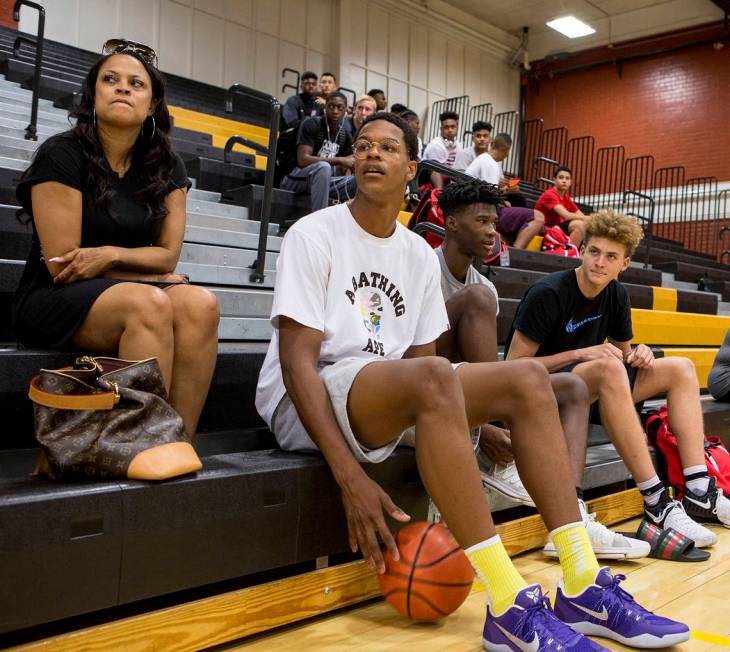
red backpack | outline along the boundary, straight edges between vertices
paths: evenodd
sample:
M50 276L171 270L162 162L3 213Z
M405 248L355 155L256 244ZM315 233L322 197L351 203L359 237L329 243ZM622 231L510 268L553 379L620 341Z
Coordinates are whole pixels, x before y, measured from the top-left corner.
M541 251L545 253L570 257L579 257L579 250L569 237L558 226L546 226L541 247Z
M679 455L676 438L669 426L667 405L663 405L658 411L652 411L645 422L645 429L650 442L656 451L659 473L661 479L674 487L677 493L677 498L681 499L684 491L685 485L682 463ZM716 484L726 495L730 495L730 453L719 438L714 436L705 436L704 443L705 459L709 476L716 478Z
M408 228L412 230L419 223L426 222L434 224L444 228L444 221L442 212L438 204L438 198L441 192L442 188L433 188L422 196L408 223ZM507 246L502 240L499 234L495 234L495 243L489 255L482 260L483 264L492 266L509 265L509 251ZM443 238L433 233L428 232L423 235L432 248L438 248L443 243Z

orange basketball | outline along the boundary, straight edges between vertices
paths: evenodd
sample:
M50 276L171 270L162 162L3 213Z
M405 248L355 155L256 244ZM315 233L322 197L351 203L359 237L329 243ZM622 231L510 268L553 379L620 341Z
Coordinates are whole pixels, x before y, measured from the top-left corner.
M387 602L406 618L418 621L433 621L444 617L455 611L464 601L470 592L474 576L472 568L465 554L443 523L416 522L398 531L395 538L400 555L400 561L394 561L389 551L385 549L383 554L387 572L378 576L382 593Z

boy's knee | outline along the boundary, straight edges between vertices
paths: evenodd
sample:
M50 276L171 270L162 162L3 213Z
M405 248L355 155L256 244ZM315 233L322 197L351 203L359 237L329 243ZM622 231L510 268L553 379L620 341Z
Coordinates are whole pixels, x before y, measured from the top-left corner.
M461 290L462 296L466 309L490 316L496 315L498 302L494 293L486 285L480 284L471 284Z

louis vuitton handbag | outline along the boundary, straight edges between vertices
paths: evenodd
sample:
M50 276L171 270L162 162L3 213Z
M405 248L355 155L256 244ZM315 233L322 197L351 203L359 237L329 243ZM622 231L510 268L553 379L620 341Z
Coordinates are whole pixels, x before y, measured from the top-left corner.
M77 359L73 366L54 370L41 370L31 381L29 395L34 404L36 437L42 452L35 472L59 479L78 476L151 480L162 480L199 470L202 465L187 436L181 418L169 404L161 372L156 358L130 362L114 358L84 356Z

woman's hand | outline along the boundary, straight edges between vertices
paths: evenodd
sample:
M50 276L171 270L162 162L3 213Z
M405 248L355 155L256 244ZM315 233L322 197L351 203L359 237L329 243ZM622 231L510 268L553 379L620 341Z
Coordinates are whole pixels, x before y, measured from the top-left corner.
M117 262L118 258L116 248L108 246L89 248L76 248L61 256L51 258L48 262L65 265L62 271L54 277L54 283L61 284L67 284L83 280L101 277Z

